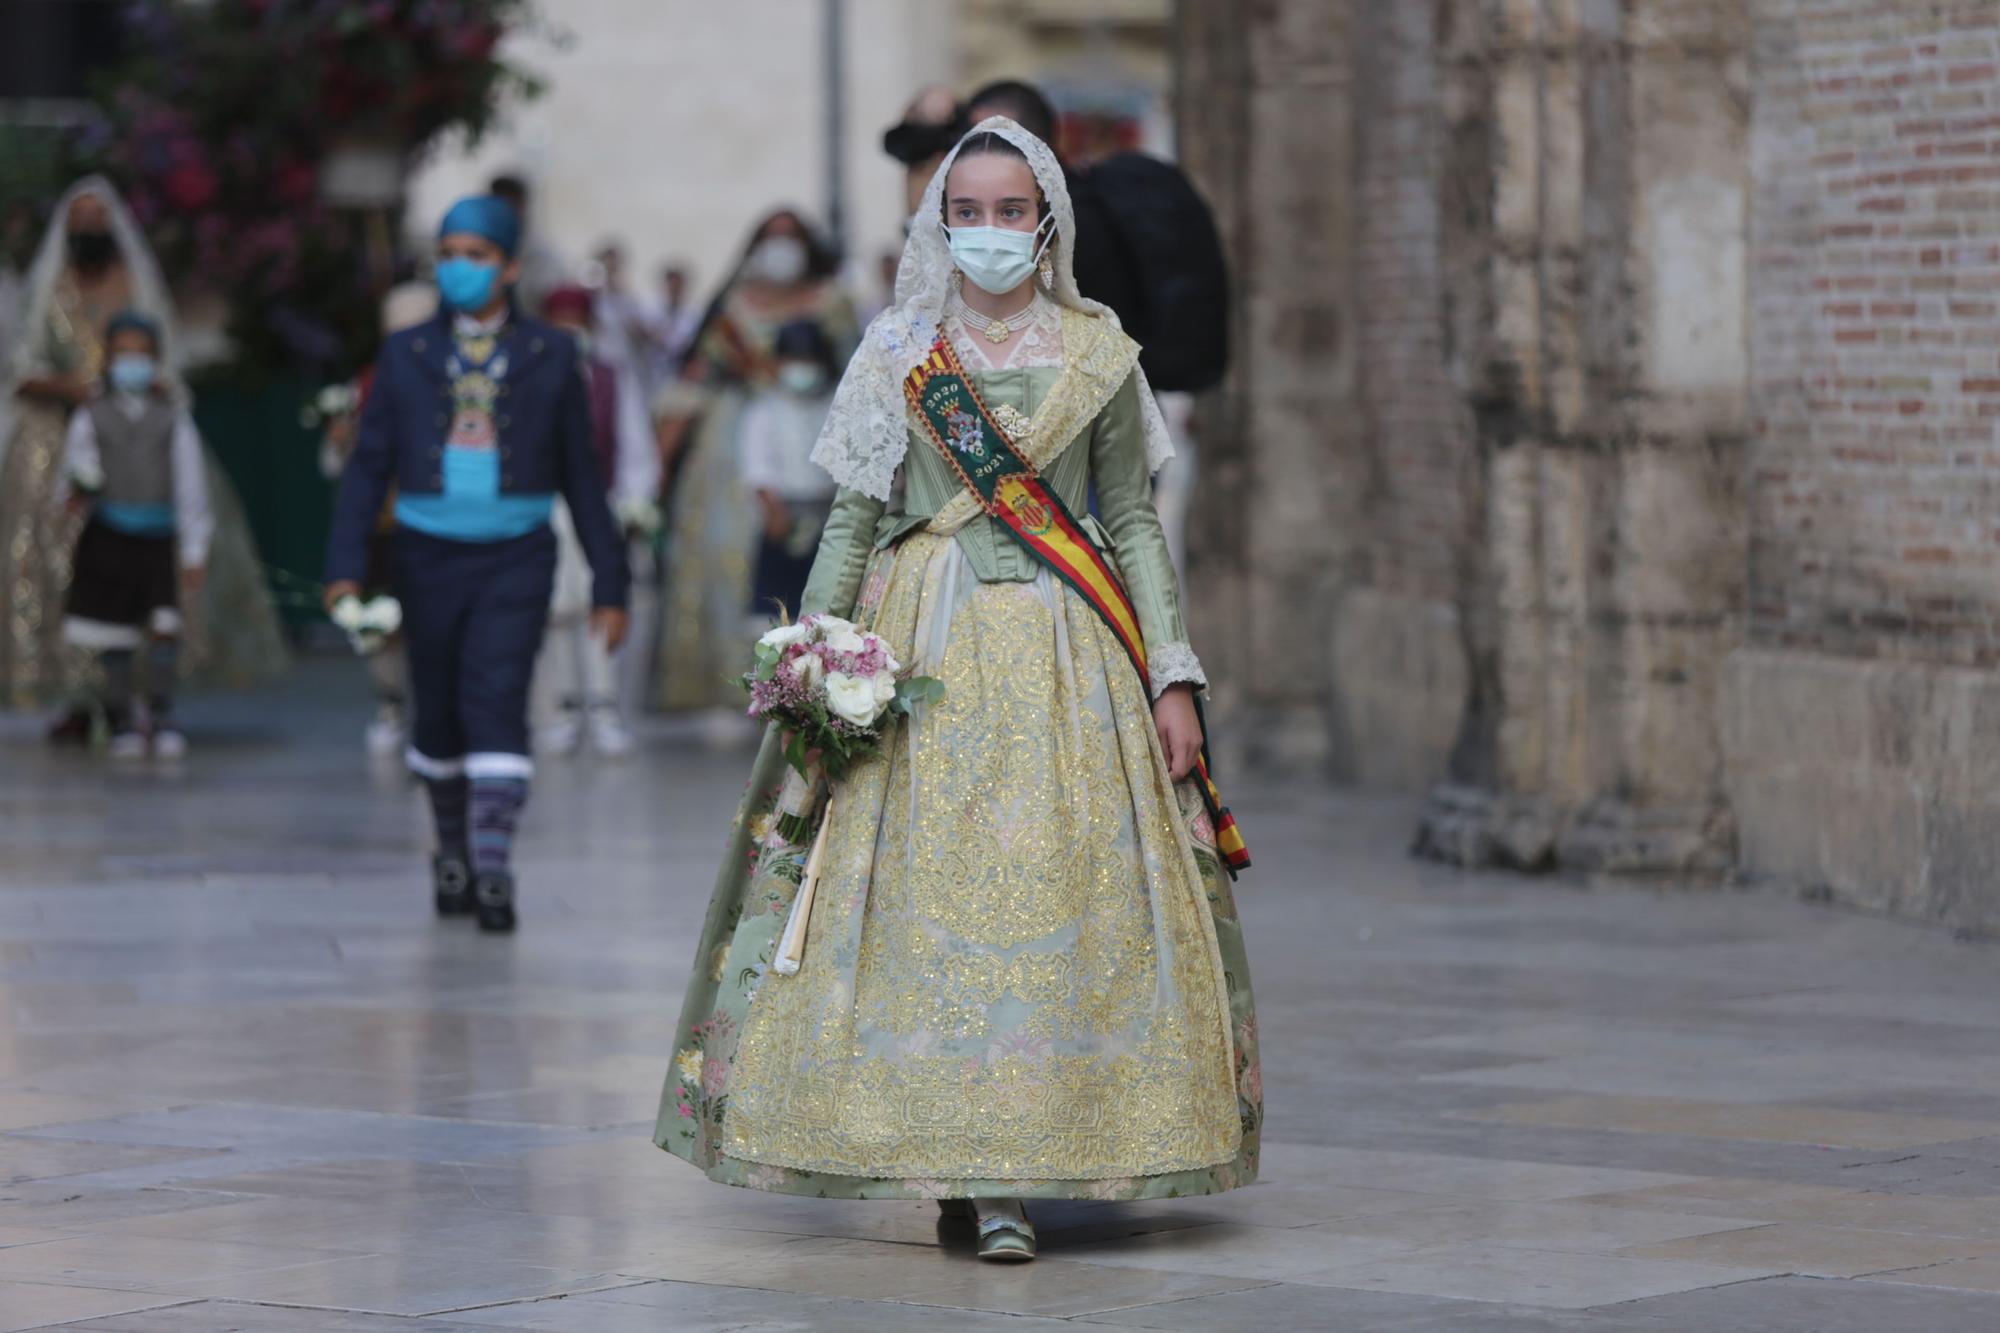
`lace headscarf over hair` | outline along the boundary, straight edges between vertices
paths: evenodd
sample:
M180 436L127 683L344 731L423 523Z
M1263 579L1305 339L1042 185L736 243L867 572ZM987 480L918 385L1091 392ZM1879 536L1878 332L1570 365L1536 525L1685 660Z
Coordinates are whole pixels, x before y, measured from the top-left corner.
M0 366L0 457L4 457L12 435L15 414L14 388L20 381L49 374L54 368L46 364L46 329L59 284L69 262L67 239L69 211L76 200L88 193L103 205L132 289L126 306L153 319L160 331L160 360L170 391L179 392L179 331L169 290L141 228L109 180L98 174L75 181L57 202L26 276L18 342L10 365Z
M929 182L915 216L898 269L894 304L871 323L839 386L812 458L841 485L886 502L907 445L909 428L902 384L909 371L923 359L935 342L953 294L952 275L955 269L944 228L943 201L947 176L968 140L991 133L1021 151L1054 218L1055 234L1047 250L1054 277L1047 293L1060 305L1119 325L1111 309L1082 295L1074 277L1075 213L1062 169L1049 146L1008 118L995 116L974 127L945 158ZM1155 472L1174 456L1171 441L1142 371L1139 375L1149 469Z

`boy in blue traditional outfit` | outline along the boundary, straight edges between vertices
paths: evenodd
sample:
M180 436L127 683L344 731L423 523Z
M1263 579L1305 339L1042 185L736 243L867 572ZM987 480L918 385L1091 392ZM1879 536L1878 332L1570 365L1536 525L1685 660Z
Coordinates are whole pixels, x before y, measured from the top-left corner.
M593 573L592 628L614 649L625 635L628 576L623 545L593 448L589 397L576 345L568 335L518 313L513 298L521 224L512 208L496 197L462 199L445 214L439 230L437 276L444 307L435 319L386 340L336 510L328 557L327 604L360 592L374 520L392 478L398 487L394 586L401 602L415 709L408 765L426 783L436 826L435 902L441 916L475 913L483 931L511 931L516 923L510 849L533 769L528 740L529 686L549 608L557 551L549 520L557 493L565 500Z

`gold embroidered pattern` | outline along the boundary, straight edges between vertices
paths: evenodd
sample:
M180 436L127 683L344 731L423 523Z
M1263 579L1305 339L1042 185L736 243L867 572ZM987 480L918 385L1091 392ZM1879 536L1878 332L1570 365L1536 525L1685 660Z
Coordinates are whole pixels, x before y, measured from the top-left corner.
M951 617L939 674L947 693L844 784L806 951L814 963L795 976L765 976L743 1023L722 1131L724 1153L744 1161L847 1176L950 1179L1093 1180L1165 1174L1230 1162L1241 1137L1229 1009L1212 914L1164 772L1147 701L1111 635L1081 601L1052 582L980 584L951 558L952 539L918 533L900 547L873 623L906 661L935 616Z

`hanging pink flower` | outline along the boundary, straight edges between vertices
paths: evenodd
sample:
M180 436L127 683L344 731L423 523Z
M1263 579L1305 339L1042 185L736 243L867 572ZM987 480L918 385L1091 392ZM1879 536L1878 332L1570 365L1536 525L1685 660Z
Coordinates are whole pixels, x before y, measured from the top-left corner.
M168 172L162 184L163 191L171 205L179 211L189 213L199 212L208 206L216 197L218 186L217 176L205 163L194 160L184 160Z

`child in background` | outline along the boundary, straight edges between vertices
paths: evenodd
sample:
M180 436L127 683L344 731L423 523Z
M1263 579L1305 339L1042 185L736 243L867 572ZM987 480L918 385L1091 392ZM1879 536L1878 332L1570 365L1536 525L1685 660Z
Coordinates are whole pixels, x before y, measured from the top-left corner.
M588 737L591 748L608 759L628 756L636 746L620 702L617 658L591 626L591 566L565 506L559 502L552 519L559 546L554 591L538 676L543 683L538 744L545 753L574 754ZM544 300L544 320L575 339L590 405L593 448L629 547L648 510L655 514L661 472L643 390L627 358L612 359L594 337L599 298L582 286L559 286Z
M214 526L205 479L201 441L185 408L165 388L159 368L160 332L149 318L129 311L113 318L106 328L106 390L73 414L65 447L64 477L71 503L88 503L91 512L78 544L65 610L64 635L70 644L97 655L104 685L98 702L111 730L110 755L116 759L181 759L187 744L172 715L172 690L178 675L182 591L191 599L200 588ZM143 710L135 703L135 659L144 647L149 697Z
M780 609L795 617L836 489L827 473L811 461L811 453L827 417L838 372L830 343L817 323L803 320L782 326L775 337L776 386L759 391L745 411L739 427L739 455L743 485L754 497L760 511L760 537L755 562L750 610L754 620L766 621Z

